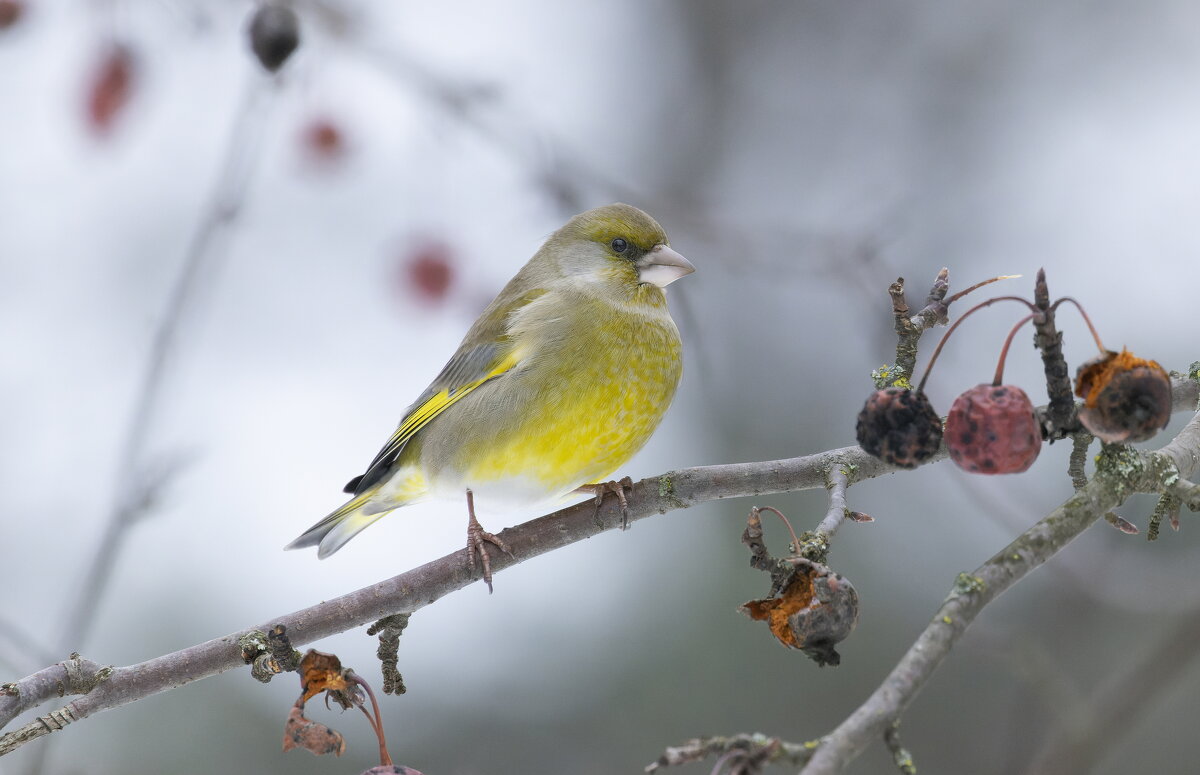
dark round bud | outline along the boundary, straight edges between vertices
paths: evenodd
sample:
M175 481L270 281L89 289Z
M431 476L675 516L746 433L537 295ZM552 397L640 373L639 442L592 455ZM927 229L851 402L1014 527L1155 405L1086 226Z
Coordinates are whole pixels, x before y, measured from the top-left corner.
M914 468L932 457L940 447L942 436L942 424L925 394L914 390L891 387L876 392L869 397L858 416L856 430L857 440L866 452L891 464L904 468Z
M1076 393L1085 400L1078 417L1086 429L1102 441L1110 443L1128 443L1148 440L1169 423L1172 404L1170 376L1156 362L1137 358L1124 350L1084 364L1078 369Z
M980 384L960 395L953 404L946 421L945 440L952 459L961 469L974 473L991 474L1018 473L1027 470L1039 455L1042 443L1041 430L1031 401L1022 389L1013 385Z
M249 29L251 49L265 69L272 73L278 71L284 63L299 45L299 21L297 15L290 7L270 4L258 6L252 18Z

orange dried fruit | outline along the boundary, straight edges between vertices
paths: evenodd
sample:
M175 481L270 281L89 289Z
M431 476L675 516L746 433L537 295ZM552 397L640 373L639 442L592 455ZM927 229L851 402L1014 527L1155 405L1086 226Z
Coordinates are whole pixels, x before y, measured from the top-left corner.
M849 580L824 565L800 558L792 558L795 568L790 578L783 582L777 597L748 601L739 609L753 619L767 622L771 631L784 646L801 650L820 665L838 665L841 657L833 647L852 633L858 618L858 594Z
M1101 440L1110 443L1128 443L1148 440L1167 425L1170 419L1172 400L1170 379L1165 370L1155 361L1138 358L1124 349L1119 353L1109 351L1102 357L1083 364L1077 372L1075 393L1085 402L1079 413L1080 421L1088 431Z

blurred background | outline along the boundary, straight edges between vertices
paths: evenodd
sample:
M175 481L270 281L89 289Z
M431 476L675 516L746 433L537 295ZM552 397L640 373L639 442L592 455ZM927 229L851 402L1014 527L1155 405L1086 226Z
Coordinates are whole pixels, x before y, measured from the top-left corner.
M250 2L0 0L0 679L13 680L77 650L97 662L127 665L240 629L409 569L461 547L462 505L436 502L396 512L327 561L280 547L342 501L341 484L361 471L494 293L570 214L619 199L647 209L699 271L669 289L686 348L685 380L660 432L622 473L638 478L685 466L796 456L850 444L871 370L894 358L887 284L905 276L915 305L944 265L956 289L996 274L1025 274L994 291L1030 295L1035 270L1086 305L1109 348L1127 347L1181 371L1198 358L1196 202L1200 202L1200 8L1189 2L718 2L711 0L411 4L346 0L296 2L303 42L276 78L265 74L247 49ZM716 503L643 521L502 572L491 597L477 584L416 613L399 646L408 694L382 701L392 757L429 775L635 772L687 737L757 731L800 742L829 732L878 685L948 593L958 572L973 569L1070 494L1065 444L1054 444L1025 475L973 479L947 463L853 487L849 503L877 520L843 527L830 558L861 594L861 619L837 668L819 668L735 610L767 589L739 540L750 505L775 505L810 530L825 512L824 492ZM1144 531L1133 538L1100 523L984 613L904 717L903 737L924 772L1012 773L1052 759L1071 772L1192 772L1200 603L1197 526L1144 540L1151 500L1133 499L1120 512ZM311 711L349 737L341 760L279 752L284 720L299 690L293 675L262 686L238 670L103 714L0 759L0 773L357 773L374 763L375 742L359 716ZM1018 308L999 304L966 324L941 359L928 392L942 413L961 390L988 379ZM115 501L147 475L164 477L142 518L125 531L104 586L87 581ZM375 640L357 630L317 643L378 685ZM128 456L145 373L164 323L170 327L154 403ZM1037 356L1019 334L1007 376L1044 403ZM1072 368L1096 350L1070 309L1060 319ZM889 772L888 753L874 744L850 772ZM1124 721L1098 731L1092 715L1102 701ZM771 548L786 552L783 529L766 523ZM487 517L491 530L537 515ZM187 265L193 268L182 300L172 296ZM1105 692L1123 679L1140 692Z

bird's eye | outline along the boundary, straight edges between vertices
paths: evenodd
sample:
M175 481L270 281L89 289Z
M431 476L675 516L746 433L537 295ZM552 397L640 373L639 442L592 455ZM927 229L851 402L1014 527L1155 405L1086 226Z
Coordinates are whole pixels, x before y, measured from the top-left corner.
M626 252L628 245L627 241L621 238L615 238L611 241L610 246L613 251L619 254Z

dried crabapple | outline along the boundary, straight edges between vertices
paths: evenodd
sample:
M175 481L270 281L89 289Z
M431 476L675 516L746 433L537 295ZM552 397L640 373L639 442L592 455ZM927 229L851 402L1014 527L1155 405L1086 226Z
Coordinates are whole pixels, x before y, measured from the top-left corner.
M1170 378L1162 367L1154 361L1137 358L1123 349L1120 353L1108 351L1105 356L1082 364L1077 373L1076 394L1085 401L1078 417L1086 429L1105 443L1124 443L1148 440L1167 425L1170 419L1172 403Z
M995 474L1024 472L1036 460L1042 444L1041 431L1031 401L1022 389L1014 385L981 384L964 392L953 403L946 422L945 439L951 458L961 468L972 473Z
M890 387L875 392L867 400L857 418L856 437L862 448L871 455L902 468L914 468L932 457L939 449L942 438L942 423L923 391Z
M794 566L790 576L782 582L773 597L749 601L739 608L754 620L766 621L773 635L785 646L800 650L820 665L839 665L840 657L834 646L850 635L858 621L859 595L848 579L822 564L798 557L789 560Z

